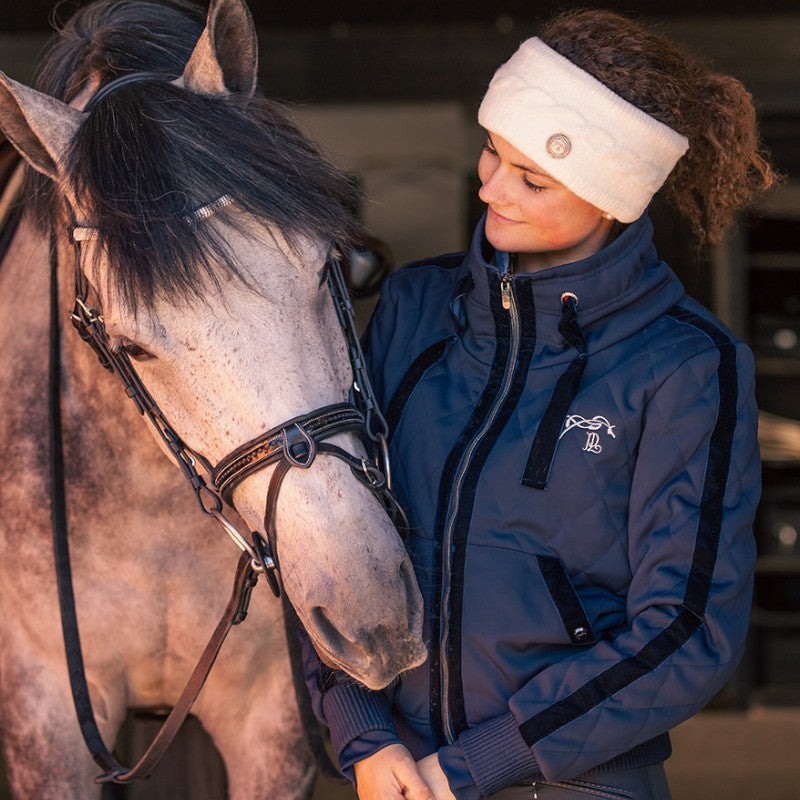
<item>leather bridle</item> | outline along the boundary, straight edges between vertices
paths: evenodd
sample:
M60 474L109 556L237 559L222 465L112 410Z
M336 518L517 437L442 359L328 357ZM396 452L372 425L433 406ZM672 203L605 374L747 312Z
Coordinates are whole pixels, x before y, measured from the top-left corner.
M81 253L81 242L98 238L97 228L78 224L69 203L65 201L75 256L75 301L71 319L82 338L94 349L102 365L118 376L140 413L147 417L167 447L195 493L201 511L214 517L242 551L251 556L253 570L265 573L275 596L281 591L275 574L277 567L276 537L274 529L277 495L283 478L291 467L310 468L318 453L326 453L345 461L356 476L380 498L393 520L406 524L405 516L391 493L391 476L387 447L388 426L379 408L368 376L354 316L354 311L337 253L330 254L324 266L322 280L326 281L347 346L353 377L349 402L326 406L287 421L235 449L213 468L205 457L191 450L167 421L133 367L127 353L110 347L101 311L92 307L89 301L91 286L83 269ZM265 514L266 541L255 532L248 541L224 515L223 500L233 507L232 492L245 478L277 462L277 467L271 479ZM117 77L97 90L83 108L87 114L103 99L126 85L143 81L171 81L170 76L153 72L136 72ZM354 432L360 435L366 446L372 445L381 463L352 455L325 440L344 432ZM185 217L187 227L204 222L235 201L228 194L196 209ZM199 463L211 480L211 487L196 469Z
M391 492L391 478L386 441L387 424L378 407L365 367L364 358L355 324L352 305L338 258L328 257L323 272L346 342L354 378L350 395L352 402L332 404L288 420L238 447L212 467L207 458L188 447L167 420L143 383L125 351L111 348L101 312L91 305L89 298L91 288L81 263L81 242L95 237L95 228L72 224L71 229L75 252L75 302L70 319L80 335L94 350L103 366L118 376L140 413L148 419L171 454L195 493L201 512L214 517L240 549L251 557L254 571L264 573L275 595L279 596L275 523L278 493L283 479L291 468L309 469L319 454L331 455L345 462L357 478L380 498L395 522L406 521ZM266 540L256 531L246 538L224 514L225 503L233 507L232 495L236 487L248 477L273 465L277 465L270 480L264 517ZM357 433L365 444L372 443L381 464L367 457L355 456L326 440L345 432ZM215 210L233 201L224 196L195 211L191 219L208 219ZM197 465L201 465L211 484L198 472Z
M92 289L82 266L82 242L99 237L96 228L77 224L70 205L66 205L75 259L74 279L75 299L70 319L80 335L93 349L104 367L117 375L139 412L149 420L189 483L204 514L214 517L242 552L237 565L233 591L223 615L179 699L143 757L131 769L120 764L105 746L94 718L79 639L69 556L60 408L60 349L57 271L58 253L56 233L51 231L51 325L49 394L53 496L53 529L58 591L73 699L83 737L96 763L105 771L95 782L125 783L148 777L177 733L205 681L230 627L245 619L249 599L260 573L264 574L276 598L281 592L277 553L276 511L281 484L291 468L309 469L322 454L343 460L356 478L374 493L398 527L408 526L405 515L392 494L387 442L388 426L379 409L366 370L352 306L338 256L328 257L323 273L346 341L353 374L349 402L325 406L287 421L235 449L214 467L203 455L189 448L164 416L134 368L127 353L111 346L99 305L91 302ZM256 530L246 538L225 514L225 504L232 506L233 491L241 482L257 472L275 465L268 487L264 517L265 538ZM376 459L353 455L329 440L337 434L356 433L366 448L375 450ZM225 195L194 211L187 219L188 224L204 221L234 200ZM147 73L122 77L99 90L104 94L133 80L164 79ZM329 777L338 773L320 746L321 768ZM296 686L302 717L311 717L307 696ZM283 600L286 613L294 613L284 594Z

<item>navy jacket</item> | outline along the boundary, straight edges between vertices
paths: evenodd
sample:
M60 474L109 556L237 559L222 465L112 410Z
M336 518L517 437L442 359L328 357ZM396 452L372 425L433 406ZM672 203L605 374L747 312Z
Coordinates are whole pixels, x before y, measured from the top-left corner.
M752 358L748 349L685 292L679 280L654 251L650 220L645 216L589 259L531 274L508 275L507 255L492 252L479 225L469 252L414 263L387 278L366 338L371 377L391 428L390 453L396 490L412 524L407 542L425 601L429 661L380 694L308 668L320 715L329 727L343 767L399 737L418 759L435 750L459 800L487 796L519 780L570 778L606 762L628 766L658 762L669 756L668 730L701 709L730 676L741 656L748 624L755 550L751 527L761 487Z

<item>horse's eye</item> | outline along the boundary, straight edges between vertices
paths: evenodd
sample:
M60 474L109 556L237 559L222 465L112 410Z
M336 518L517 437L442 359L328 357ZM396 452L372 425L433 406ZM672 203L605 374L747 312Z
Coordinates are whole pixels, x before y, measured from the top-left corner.
M114 341L111 348L114 353L120 353L124 352L131 359L137 361L146 361L155 358L154 356L138 344L121 336Z

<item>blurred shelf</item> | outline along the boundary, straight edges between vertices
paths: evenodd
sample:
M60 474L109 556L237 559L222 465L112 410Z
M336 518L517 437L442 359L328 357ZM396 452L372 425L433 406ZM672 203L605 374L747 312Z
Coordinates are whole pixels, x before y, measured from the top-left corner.
M800 576L800 555L788 554L786 555L774 554L759 556L756 563L756 574L761 575L796 575Z
M794 631L800 636L800 611L785 611L765 610L757 606L752 609L751 616L751 625Z
M769 376L793 378L800 377L800 357L774 356L776 355L767 356L755 354L755 371L757 376Z
M741 325L754 351L759 418L759 440L763 461L763 490L754 528L759 551L755 571L755 590L747 652L738 687L745 706L766 705L797 705L800 701L800 223L800 184L796 181L777 189L749 221L747 236L742 237L743 250L739 254L742 269L738 286L745 315Z
M800 254L796 252L760 252L749 255L748 263L751 270L763 269L778 270L800 270Z

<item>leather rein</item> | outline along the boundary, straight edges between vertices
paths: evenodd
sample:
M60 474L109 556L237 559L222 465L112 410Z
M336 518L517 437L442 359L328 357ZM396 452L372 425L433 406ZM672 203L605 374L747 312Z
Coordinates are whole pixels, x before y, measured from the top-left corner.
M164 417L124 351L111 348L101 312L90 304L90 285L82 267L81 242L98 237L96 229L76 225L71 208L66 206L75 256L75 302L70 318L79 335L94 349L102 366L117 375L140 413L150 421L189 483L204 514L214 517L242 552L237 564L232 593L224 612L188 682L149 748L133 767L122 766L108 750L99 731L90 700L77 624L69 554L60 398L61 380L57 236L53 228L50 239L51 284L50 311L49 423L50 427L53 531L58 591L73 699L84 740L95 762L105 771L94 782L123 784L148 777L181 727L201 689L230 628L244 620L253 588L262 572L276 597L282 595L277 550L276 511L281 484L291 468L309 469L321 453L345 461L355 477L376 495L396 524L406 525L405 515L392 494L386 441L388 426L377 405L366 370L349 294L339 261L331 256L325 264L324 275L346 341L353 372L350 402L332 404L295 417L240 446L213 467L205 457L189 448ZM244 536L224 514L225 503L231 506L234 489L249 476L275 465L268 487L264 517L265 538L256 530ZM352 454L327 440L343 432L353 432L376 451L381 462ZM194 211L186 222L204 221L233 200L227 195ZM133 80L164 79L149 73L139 73L111 81L93 99ZM301 691L295 674L295 687L302 717L307 721L311 716L304 684ZM341 775L328 759L319 766L329 777ZM284 592L284 609L294 614ZM211 483L199 473L199 464Z

